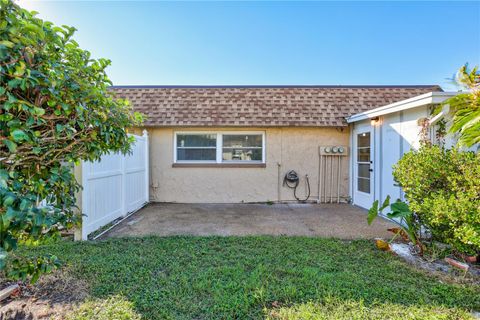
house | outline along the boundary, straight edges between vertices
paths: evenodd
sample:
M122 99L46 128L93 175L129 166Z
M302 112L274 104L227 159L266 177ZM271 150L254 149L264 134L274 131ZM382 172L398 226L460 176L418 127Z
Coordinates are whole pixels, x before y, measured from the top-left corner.
M135 110L147 115L142 128L134 128L132 132L148 131L149 140L149 201L193 203L227 203L307 200L319 202L349 202L367 209L375 199L382 199L388 194L398 198L402 196L391 175L391 167L407 150L418 146L420 127L417 120L429 116L433 105L440 103L452 95L435 85L412 85L408 86L116 86L111 88L116 96L128 99ZM300 181L285 180L285 175L293 169Z
M433 108L457 93L451 93L434 91L396 102L347 117L346 119L350 126L352 152L350 172L352 173L350 183L351 193L354 204L368 209L375 200L383 201L388 194L393 199L403 199L402 189L395 183L392 173L392 166L407 152L412 149L418 149L420 145L420 133L422 126L422 121L429 119L430 125L427 132L428 136L433 143L437 143L435 122L446 115L448 111L444 110L435 117L431 117ZM444 143L449 147L453 146L454 140L451 135L447 135ZM363 157L362 152L364 147L368 147L369 155Z

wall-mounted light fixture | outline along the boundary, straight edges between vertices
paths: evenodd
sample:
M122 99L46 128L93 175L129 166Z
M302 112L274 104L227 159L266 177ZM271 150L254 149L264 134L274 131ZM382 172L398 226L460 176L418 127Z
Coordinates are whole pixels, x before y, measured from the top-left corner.
M378 124L379 122L379 118L378 116L376 117L371 118L371 125L374 126Z

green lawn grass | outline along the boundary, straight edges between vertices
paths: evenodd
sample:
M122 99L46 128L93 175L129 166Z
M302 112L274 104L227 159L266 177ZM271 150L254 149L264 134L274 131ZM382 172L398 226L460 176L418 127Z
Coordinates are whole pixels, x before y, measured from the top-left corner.
M72 319L128 319L132 318L155 319L348 319L458 319L469 318L469 310L480 310L480 289L473 286L448 284L413 270L391 254L378 251L370 241L343 241L331 239L292 237L149 237L139 238L112 239L99 242L76 243L66 242L35 248L34 253L50 252L59 256L72 276L88 281L91 298L72 315Z

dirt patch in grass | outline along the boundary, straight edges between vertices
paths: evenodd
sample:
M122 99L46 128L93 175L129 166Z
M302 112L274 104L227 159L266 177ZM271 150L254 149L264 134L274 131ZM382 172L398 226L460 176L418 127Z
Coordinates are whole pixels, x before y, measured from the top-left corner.
M84 281L73 277L69 275L67 270L58 270L41 278L35 285L20 283L20 292L18 297L10 298L2 302L0 309L0 319L64 319L69 312L77 305L88 297L88 284ZM1 288L6 287L8 282L2 281Z
M431 274L444 281L450 283L454 283L480 285L480 269L478 265L470 264L468 271L457 269L448 264L444 259L432 259L430 260L417 254L412 253L411 245L403 243L394 243L391 245L393 254L399 257L412 267L424 273Z

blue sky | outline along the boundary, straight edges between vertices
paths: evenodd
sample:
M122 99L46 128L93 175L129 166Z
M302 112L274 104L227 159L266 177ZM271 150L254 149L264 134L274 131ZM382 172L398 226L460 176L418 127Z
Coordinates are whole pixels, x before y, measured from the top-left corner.
M343 2L235 2L83 1L33 1L19 0L20 4L29 9L39 11L42 18L60 24L70 25L77 28L76 40L95 57L104 57L113 60L108 74L115 85L138 84L322 84L439 84L448 88L448 78L465 62L480 64L480 2Z

